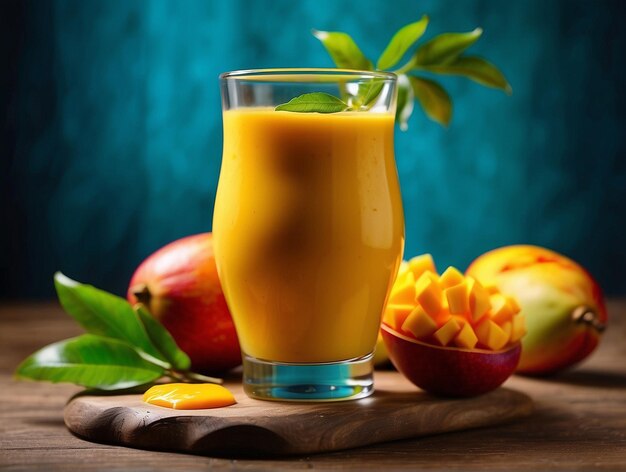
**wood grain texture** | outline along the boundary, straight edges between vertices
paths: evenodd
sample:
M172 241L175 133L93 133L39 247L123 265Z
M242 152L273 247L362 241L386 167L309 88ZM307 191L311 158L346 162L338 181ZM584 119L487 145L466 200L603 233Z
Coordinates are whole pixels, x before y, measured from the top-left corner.
M421 392L396 372L382 372L376 374L375 382L377 390L373 395L362 400L312 404L261 401L247 398L238 382L226 385L234 394L239 403L227 408L179 411L146 404L139 395L79 396L70 401L65 409L65 423L71 431L80 436L98 442L119 444L147 449L178 451L229 457L274 456L308 454L348 449L378 443L493 425L528 416L533 410L531 398L521 393L502 388L485 395L468 399L445 399L433 397Z
M72 320L53 304L0 304L0 390L3 400L0 404L0 469L11 471L43 470L56 471L199 471L214 470L258 471L263 470L373 470L520 471L626 470L626 308L626 299L609 300L610 324L598 351L578 367L553 378L545 379L514 376L504 386L521 391L532 397L536 409L530 417L503 425L379 444L349 450L286 458L244 459L235 460L206 456L141 450L85 441L71 434L63 423L63 409L69 398L81 390L71 385L13 381L11 373L19 361L39 347L80 332Z

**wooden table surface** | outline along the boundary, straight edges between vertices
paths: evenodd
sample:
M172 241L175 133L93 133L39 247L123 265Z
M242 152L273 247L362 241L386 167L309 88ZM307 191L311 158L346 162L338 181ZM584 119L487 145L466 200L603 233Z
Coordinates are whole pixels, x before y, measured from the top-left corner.
M328 469L431 470L626 470L626 300L614 300L609 303L610 324L600 348L589 359L574 370L550 379L512 377L505 385L531 395L537 410L531 417L512 424L421 439L401 441L341 452L278 460L234 460L141 450L91 443L73 436L63 425L63 408L65 403L79 388L69 385L55 385L12 380L11 373L20 360L44 345L80 333L72 320L53 304L0 304L0 469L5 470L200 470L278 470Z

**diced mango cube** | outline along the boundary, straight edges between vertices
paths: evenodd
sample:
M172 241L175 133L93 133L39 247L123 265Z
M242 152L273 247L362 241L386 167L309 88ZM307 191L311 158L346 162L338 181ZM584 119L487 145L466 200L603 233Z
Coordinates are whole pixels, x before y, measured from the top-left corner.
M405 272L397 277L392 288L392 294L396 291L402 286L408 284L415 284L416 279L410 270Z
M519 314L513 317L512 326L512 330L511 335L510 342L516 342L522 338L526 334L525 317Z
M402 331L410 333L418 339L422 339L431 335L437 330L437 325L433 319L423 310L421 306L417 306L408 316L401 327Z
M426 275L434 282L439 286L440 278L438 274L429 270L427 270L423 272L422 275Z
M508 321L512 320L513 315L506 297L499 293L490 296L491 307L489 315L492 320L499 325L502 325Z
M395 323L395 314L393 310L391 309L389 305L387 305L383 313L382 322L386 324L394 329L397 329L394 327Z
M407 275L403 276L403 280L396 282L393 287L389 299L389 303L396 304L415 304L416 298L416 294L415 283L413 274L409 272Z
M452 316L445 308L441 311L433 318L436 323L438 327L440 327L447 323Z
M437 273L433 258L430 254L423 254L413 258L408 262L410 269L413 273L417 280L425 271L430 271L433 273Z
M492 350L499 350L507 344L509 337L506 332L489 318L486 318L475 326L475 333L480 343L484 346Z
M487 312L491 308L491 304L489 294L479 282L473 278L468 276L466 278L469 295L469 299L470 311L473 323L478 322Z
M509 339L509 341L512 333L512 321L507 321L500 325L502 329L507 335Z
M492 295L500 292L498 288L495 284L491 283L484 285L485 290L487 291L489 295Z
M391 304L386 307L383 317L383 321L394 330L399 331L409 314L414 310L415 306L413 304L403 305L399 305Z
M521 308L517 300L514 296L506 296L507 304L508 304L511 311L514 315L520 312Z
M408 262L403 260L400 264L396 278L397 281L402 275L403 275L410 271L410 268Z
M436 316L443 310L443 294L437 282L434 281L427 271L421 275L416 284L415 289L415 297L426 313L432 317Z
M445 289L444 294L448 303L448 309L451 314L455 314L462 315L467 314L470 310L467 282L462 282L458 284Z
M448 267L443 273L440 277L439 281L441 289L445 289L457 285L465 281L463 274L453 267Z
M453 341L456 346L468 349L472 349L477 345L478 339L474 331L469 323L465 323L462 328Z
M442 346L446 346L461 330L461 324L456 318L452 317L440 328L432 335Z

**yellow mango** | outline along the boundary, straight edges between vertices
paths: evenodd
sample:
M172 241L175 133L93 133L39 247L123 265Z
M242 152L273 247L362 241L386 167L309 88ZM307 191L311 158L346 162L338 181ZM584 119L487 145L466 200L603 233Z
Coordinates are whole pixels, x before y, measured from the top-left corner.
M506 332L489 318L486 318L475 327L475 333L480 343L484 346L492 350L499 350L507 344L509 337Z
M469 323L465 323L460 331L454 339L454 344L459 347L468 349L472 349L477 345L478 339L474 331Z
M434 318L443 310L443 294L437 282L434 281L429 271L427 271L421 275L416 284L415 289L415 298L419 303L427 314Z
M498 288L495 284L490 283L485 285L484 286L485 290L487 291L489 295L495 294L500 292Z
M462 282L458 284L445 289L444 292L445 297L448 303L448 309L451 314L466 315L470 310L467 282Z
M400 264L396 278L397 281L399 278L411 270L410 269L408 262L403 260Z
M513 316L511 309L506 297L503 295L498 293L490 296L491 308L489 312L489 315L492 320L499 325L502 325L507 322L511 320Z
M423 310L421 306L417 306L408 316L402 325L402 331L409 332L418 339L421 339L429 336L437 330L437 325L433 319Z
M408 262L410 270L412 271L417 280L425 271L429 271L433 273L437 273L433 258L430 254L423 254L413 258Z
M452 267L448 267L440 277L439 281L441 289L445 289L459 284L465 281L463 274L459 272L456 268Z
M500 325L502 329L507 335L509 339L509 341L512 333L512 321L507 321Z
M402 286L409 284L415 284L416 279L411 271L408 270L403 273L398 275L394 284L392 288L392 294L396 291Z
M383 313L382 322L395 329L394 324L395 326L395 313L393 309L392 309L390 305L387 305Z
M396 304L415 304L416 296L414 275L410 271L407 275L403 276L403 280L397 282L392 289L389 299L389 303Z
M399 331L409 314L414 310L415 306L412 304L391 304L386 307L383 317L383 321L389 326L395 330Z
M514 296L506 296L507 304L508 304L511 311L514 315L520 312L521 308L517 300Z
M468 276L466 278L469 296L470 311L473 323L478 322L487 312L491 308L491 304L488 291L474 278Z
M438 274L433 272L429 270L427 270L423 272L422 275L426 275L434 282L439 286L440 280L440 278Z
M446 346L457 334L461 329L461 324L456 318L452 317L440 328L432 335L442 346Z
M449 313L445 307L437 315L433 317L434 320L438 327L440 327L447 323L452 316Z
M512 343L519 341L526 333L525 317L519 314L513 317L512 325L512 329L510 341Z

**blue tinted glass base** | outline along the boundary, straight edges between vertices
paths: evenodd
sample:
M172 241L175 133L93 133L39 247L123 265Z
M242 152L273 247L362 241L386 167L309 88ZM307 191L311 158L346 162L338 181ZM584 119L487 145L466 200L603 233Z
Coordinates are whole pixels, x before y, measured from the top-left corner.
M260 360L244 355L243 364L243 380L244 390L249 397L266 400L293 401L337 401L357 399L366 397L374 392L372 355L346 361L332 363L310 364L279 363Z

